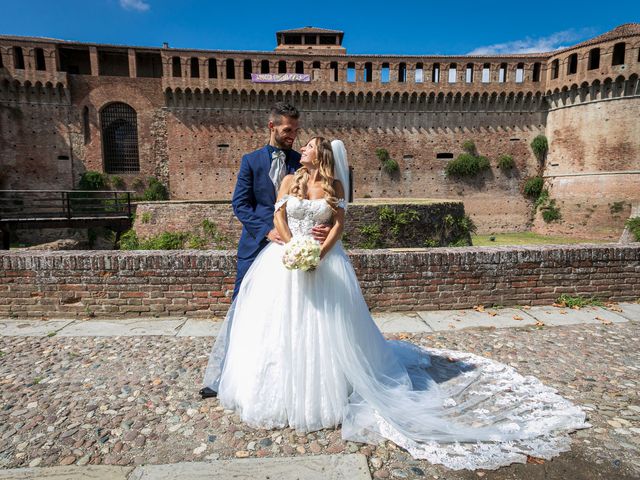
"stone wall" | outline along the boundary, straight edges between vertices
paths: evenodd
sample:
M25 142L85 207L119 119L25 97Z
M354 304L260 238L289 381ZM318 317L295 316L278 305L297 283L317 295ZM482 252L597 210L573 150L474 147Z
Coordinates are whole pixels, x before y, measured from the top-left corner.
M379 241L373 244L390 248L415 247L423 247L428 240L430 246L445 246L459 242L470 244L469 232L459 224L465 213L463 202L389 199L384 201L359 201L348 205L343 240L345 244L355 247L362 246L366 242L372 243L374 235L362 233L365 229L377 226L379 231ZM136 207L136 216L134 228L139 238L144 239L166 232L193 232L202 233L200 227L205 219L215 224L217 231L224 236L223 241L211 247L234 248L239 240L242 226L233 213L231 204L224 202L139 202ZM383 210L388 212L385 218Z
M550 304L561 294L581 295L615 301L634 301L640 298L640 244L622 245L545 246L510 248L481 248L431 249L411 252L369 251L351 251L350 256L366 299L372 310L427 310L468 308L478 304L521 305ZM38 251L22 252L0 253L0 316L46 318L60 317L163 316L168 315L223 316L231 301L235 272L234 252L224 251L134 252L48 252Z

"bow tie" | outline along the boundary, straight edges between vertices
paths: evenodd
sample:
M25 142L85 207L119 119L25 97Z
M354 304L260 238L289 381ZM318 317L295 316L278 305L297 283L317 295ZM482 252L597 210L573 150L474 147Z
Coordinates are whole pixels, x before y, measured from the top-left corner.
M277 194L279 190L281 182L286 175L286 154L281 150L276 150L271 154L272 159L269 176L275 188Z

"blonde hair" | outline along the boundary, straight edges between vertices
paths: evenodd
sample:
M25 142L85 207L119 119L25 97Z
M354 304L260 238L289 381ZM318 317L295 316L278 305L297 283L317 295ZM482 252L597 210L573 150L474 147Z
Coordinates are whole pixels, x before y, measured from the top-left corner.
M322 137L313 137L310 141L315 140L315 144L317 152L316 160L318 164L318 171L321 182L321 186L325 194L324 197L335 213L337 209L338 200L335 196L335 190L333 186L334 180L334 157L330 141ZM307 189L310 173L307 167L303 166L297 170L294 176L293 184L289 193L301 199L306 198L307 193Z

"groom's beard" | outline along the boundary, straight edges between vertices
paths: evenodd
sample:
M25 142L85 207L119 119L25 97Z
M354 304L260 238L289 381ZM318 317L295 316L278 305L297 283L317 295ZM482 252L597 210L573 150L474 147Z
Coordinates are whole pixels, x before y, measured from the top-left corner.
M288 143L288 141L287 137L275 134L274 137L274 141L275 145L272 145L282 150L290 150L293 148L293 144L295 141L295 139L291 141L291 144Z

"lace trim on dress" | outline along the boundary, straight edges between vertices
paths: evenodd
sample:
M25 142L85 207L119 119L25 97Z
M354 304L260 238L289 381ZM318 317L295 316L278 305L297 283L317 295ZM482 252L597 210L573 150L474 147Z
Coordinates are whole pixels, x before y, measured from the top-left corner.
M345 210L346 212L347 206L346 202L344 198L340 198L342 199L338 199L337 208L341 208Z
M275 203L275 207L274 211L277 212L288 200L288 199L292 197L289 195L285 195L280 200Z

